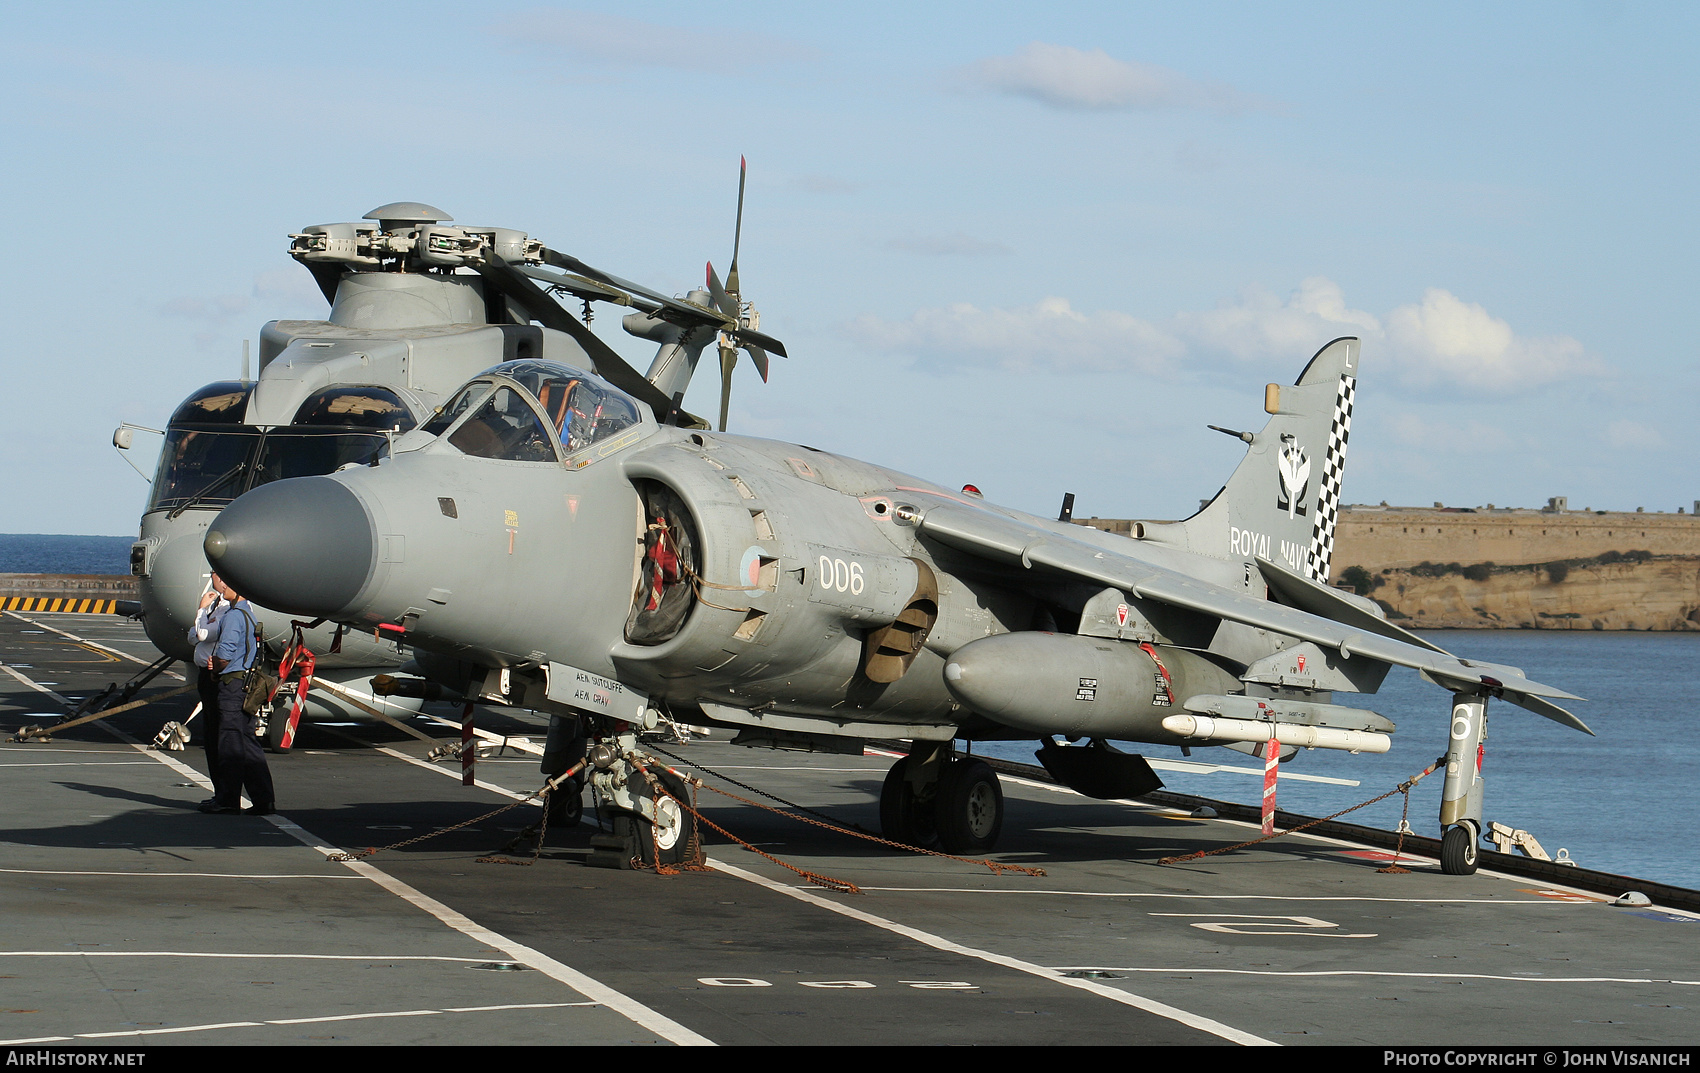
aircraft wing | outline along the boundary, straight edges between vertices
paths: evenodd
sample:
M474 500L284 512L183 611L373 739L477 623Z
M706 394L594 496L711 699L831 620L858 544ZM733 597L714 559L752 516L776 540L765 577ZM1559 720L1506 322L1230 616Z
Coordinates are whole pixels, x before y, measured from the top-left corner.
M1125 591L1132 595L1309 641L1353 657L1364 657L1417 670L1432 682L1456 691L1483 690L1568 727L1593 734L1583 722L1551 700L1579 700L1575 695L1527 679L1519 669L1458 658L1380 619L1373 630L1360 610L1356 623L1329 616L1328 597L1350 606L1332 594L1308 593L1309 611L1215 585L1186 574L986 510L952 502L931 501L917 509L916 528L921 534L965 553L1026 569L1045 568Z

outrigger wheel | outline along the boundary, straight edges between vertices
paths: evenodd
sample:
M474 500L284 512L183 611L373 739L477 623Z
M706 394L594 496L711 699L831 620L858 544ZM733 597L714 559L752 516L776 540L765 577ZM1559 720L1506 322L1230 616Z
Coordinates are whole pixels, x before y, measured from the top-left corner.
M973 758L953 757L941 763L936 780L919 788L909 776L913 757L902 758L892 766L882 786L880 809L882 831L887 839L926 849L939 849L953 854L990 852L1000 834L1003 815L1003 797L996 773L984 762Z
M1463 821L1448 828L1443 835L1440 858L1443 873L1453 875L1474 875L1478 867L1477 837L1474 825L1469 821Z

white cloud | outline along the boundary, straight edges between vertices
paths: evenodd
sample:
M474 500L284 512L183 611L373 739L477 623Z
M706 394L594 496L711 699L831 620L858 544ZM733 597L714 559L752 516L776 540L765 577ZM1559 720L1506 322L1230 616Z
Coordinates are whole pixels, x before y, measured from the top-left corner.
M993 90L1026 97L1056 108L1091 110L1190 108L1235 112L1261 106L1256 99L1225 84L1200 82L1166 67L1114 58L1101 49L1088 51L1036 41L1012 56L988 57L962 68L957 74L968 82Z
M1580 341L1567 336L1519 338L1505 321L1491 316L1482 306L1462 301L1446 290L1429 288L1420 304L1401 305L1387 316L1385 339L1404 379L1419 386L1447 382L1498 390L1529 388L1582 375L1596 375L1604 371L1599 361L1587 353Z
M797 42L748 32L652 23L621 16L578 11L537 10L510 15L491 25L490 32L519 46L559 54L601 65L663 67L741 74L764 64L814 58L817 51Z
M939 235L911 236L891 240L887 244L888 248L904 252L936 256L993 256L1014 253L1012 249L1003 243L976 238L960 231Z
M1103 311L1089 314L1074 310L1065 298L1049 297L1031 306L1008 309L984 309L965 303L918 311L906 321L887 321L868 314L849 325L849 333L858 343L882 350L910 355L925 365L997 368L1020 373L1044 368L1060 372L1160 371L1183 351L1178 341L1150 323L1121 312Z
M1386 423L1396 444L1421 450L1428 454L1456 454L1475 455L1486 449L1500 450L1514 446L1513 438L1501 424L1472 420L1462 424L1431 421L1411 413L1392 414Z
M1645 451L1663 449L1666 445L1665 438L1656 430L1639 421L1629 420L1617 420L1608 424L1604 431L1605 439L1609 446L1617 449Z
M1182 363L1205 364L1214 356L1245 363L1289 363L1302 361L1332 339L1350 335L1363 339L1372 374L1432 395L1462 388L1508 394L1607 371L1605 365L1572 336L1521 337L1505 322L1439 288L1428 289L1421 302L1400 306L1381 318L1349 305L1339 284L1322 276L1305 279L1285 300L1260 287L1249 288L1235 300L1208 311L1178 313L1168 321L1152 322L1113 309L1088 313L1074 310L1066 298L1050 297L1030 307L984 309L967 303L920 310L904 321L888 321L868 314L849 325L849 334L862 345L911 356L921 364L942 367L991 367L1020 372L1043 369L1058 372L1115 371L1164 372ZM1628 426L1613 431L1614 443L1634 446L1637 434Z
M1313 351L1332 339L1347 335L1374 337L1380 333L1380 323L1372 314L1348 308L1339 285L1323 277L1306 278L1285 302L1261 287L1248 288L1235 303L1224 303L1209 312L1180 312L1174 319L1175 331L1198 347L1223 352L1243 361Z

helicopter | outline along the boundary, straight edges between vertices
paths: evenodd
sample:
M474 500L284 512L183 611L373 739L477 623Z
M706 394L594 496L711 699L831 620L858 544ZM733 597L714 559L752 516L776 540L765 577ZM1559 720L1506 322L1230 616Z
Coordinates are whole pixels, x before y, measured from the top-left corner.
M139 615L151 642L168 658L189 660L193 648L185 637L212 576L200 546L213 516L240 495L270 482L376 464L390 453L394 442L427 420L462 382L497 362L535 358L592 364L581 341L592 341L604 370L619 359L521 272L560 294L619 301L622 292L551 266L578 265L521 232L495 227L453 227L449 214L419 202L395 202L370 211L357 223L310 226L291 236L290 254L311 272L331 307L325 320L275 320L260 329L258 378L250 378L245 348L242 378L213 382L194 391L175 409L163 431L125 424L113 435L114 446L128 450L135 430L162 431L164 439L129 564L138 581ZM392 717L415 713L436 691L382 694L369 689L368 680L406 665L407 654L388 639L317 624L303 629L298 640L315 657L314 683L295 715L324 720L366 720L373 711ZM753 309L729 319L706 290L679 302L626 301L638 309L628 327L660 343L658 384L689 378L704 347L729 326L766 376L768 351L784 354L784 345L755 331ZM483 273L458 270L466 259L455 250L490 242L516 267ZM290 633L290 614L260 603L260 623L272 625L272 656ZM619 383L655 403L664 391L628 367L613 372ZM267 745L279 751L292 746L296 722L274 717L266 722ZM731 372L723 357L723 378L729 392ZM550 328L534 325L540 307ZM665 309L673 322L649 315ZM720 287L721 305L734 300Z
M883 783L879 814L888 839L957 853L991 851L1004 824L1003 790L988 764L955 752L955 741L1035 740L1040 761L1061 782L1093 798L1129 798L1161 785L1146 758L1111 747L1110 740L1176 747L1222 746L1288 760L1304 747L1384 752L1396 727L1378 713L1334 703L1335 692L1374 693L1393 666L1413 668L1450 697L1441 820L1443 871L1473 873L1483 829L1481 759L1490 698L1592 733L1557 701L1580 699L1505 666L1461 658L1387 620L1378 604L1327 584L1361 355L1356 337L1324 344L1291 384L1267 384L1260 431L1221 429L1246 443L1246 455L1217 494L1183 522L1138 524L1126 537L997 506L974 494L803 445L728 434L711 428L678 406L702 348L715 341L726 373L743 349L759 364L780 346L756 328L736 290L736 253L726 286L709 266L705 288L676 300L564 258L470 230L458 232L450 254L537 326L543 346L484 368L371 464L262 484L233 499L210 523L203 545L208 563L267 606L406 640L420 676L471 698L550 714L544 774L582 772L615 812L618 843L601 847L617 866L677 863L694 843L695 822L638 738L664 719L729 728L740 745L860 754L869 740L909 741ZM637 376L542 287L577 298L638 306L625 327L663 342L649 376ZM323 250L362 256L360 234L326 233Z

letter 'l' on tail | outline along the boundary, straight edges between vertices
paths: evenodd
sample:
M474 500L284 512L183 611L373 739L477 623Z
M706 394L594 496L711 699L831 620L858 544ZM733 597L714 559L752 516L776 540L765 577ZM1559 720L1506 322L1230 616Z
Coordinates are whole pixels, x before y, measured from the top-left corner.
M1266 392L1266 409L1272 416L1261 431L1253 435L1247 454L1220 492L1194 516L1181 523L1186 547L1196 552L1229 559L1268 558L1325 585L1328 581L1356 386L1360 340L1341 337L1320 348L1292 386L1270 385Z

